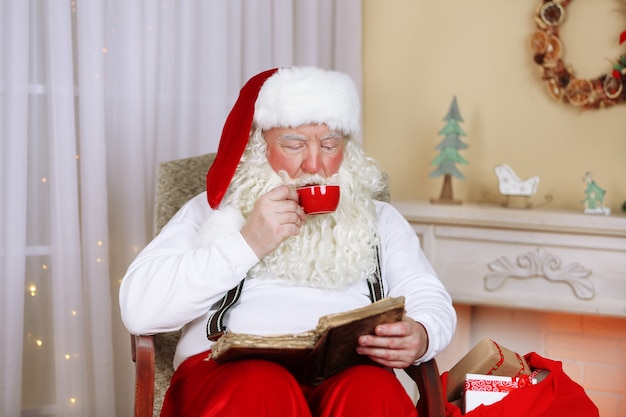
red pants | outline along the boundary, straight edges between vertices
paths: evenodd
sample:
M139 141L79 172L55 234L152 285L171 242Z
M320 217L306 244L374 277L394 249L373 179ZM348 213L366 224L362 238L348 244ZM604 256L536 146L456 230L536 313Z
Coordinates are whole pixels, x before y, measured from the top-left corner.
M165 398L161 417L203 416L258 417L295 417L366 416L387 417L417 416L414 404L393 372L376 366L362 365L351 368L315 386L299 384L287 370L281 366L268 361L252 359L219 364L212 360L206 360L208 353L202 353L185 360L175 372Z

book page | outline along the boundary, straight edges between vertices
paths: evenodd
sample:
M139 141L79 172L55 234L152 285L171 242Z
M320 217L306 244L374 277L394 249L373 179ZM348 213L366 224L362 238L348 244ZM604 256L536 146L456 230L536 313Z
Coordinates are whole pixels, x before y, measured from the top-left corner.
M399 297L388 297L358 309L323 316L319 319L316 331L322 334L327 328L337 327L349 322L364 318L378 315L386 311L397 309L404 309L405 296L401 296Z

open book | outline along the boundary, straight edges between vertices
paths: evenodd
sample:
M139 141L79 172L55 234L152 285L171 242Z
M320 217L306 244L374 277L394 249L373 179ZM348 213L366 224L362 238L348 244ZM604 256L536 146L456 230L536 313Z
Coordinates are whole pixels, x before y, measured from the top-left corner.
M368 357L356 353L357 340L360 335L373 334L376 325L400 321L404 316L404 296L392 298L389 297L355 310L327 315L320 318L315 329L304 333L262 336L227 332L212 346L211 357L220 363L245 358L259 358L273 361L281 364L291 371L300 381L312 384L316 384L333 375L351 366L364 363L375 364Z

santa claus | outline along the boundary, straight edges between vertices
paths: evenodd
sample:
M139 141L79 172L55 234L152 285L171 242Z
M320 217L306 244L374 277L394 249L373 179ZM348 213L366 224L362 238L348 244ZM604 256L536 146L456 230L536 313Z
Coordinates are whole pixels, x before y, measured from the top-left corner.
M150 333L183 329L174 360L175 373L166 397L162 415L297 416L357 415L362 416L415 416L415 408L401 384L387 368L401 368L430 359L448 346L457 321L450 297L421 251L417 236L405 219L388 203L375 198L386 190L385 177L374 161L366 156L356 137L361 124L358 90L348 75L312 67L276 68L259 74L246 83L225 124L215 160L207 175L207 191L188 202L131 264L120 288L120 302L124 323L132 333ZM320 316L361 307L383 296L405 296L406 316L402 321L378 326L374 334L359 336L357 352L381 366L357 365L314 386L297 380L288 370L272 362L252 358L221 364L206 358L214 340L227 328L237 333L266 334L298 333L314 328ZM299 203L297 188L309 184L338 185L341 191L337 210L323 214L307 215Z

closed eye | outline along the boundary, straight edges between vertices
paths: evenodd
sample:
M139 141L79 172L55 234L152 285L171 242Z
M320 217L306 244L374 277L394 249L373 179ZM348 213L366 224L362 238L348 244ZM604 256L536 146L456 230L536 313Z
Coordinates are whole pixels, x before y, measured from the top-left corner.
M340 146L342 142L342 139L333 137L334 138L326 139L322 140L321 144L321 148L326 152L330 152L331 153L336 151Z
M282 143L282 147L289 153L296 153L303 150L305 148L305 144L301 141L290 141Z

